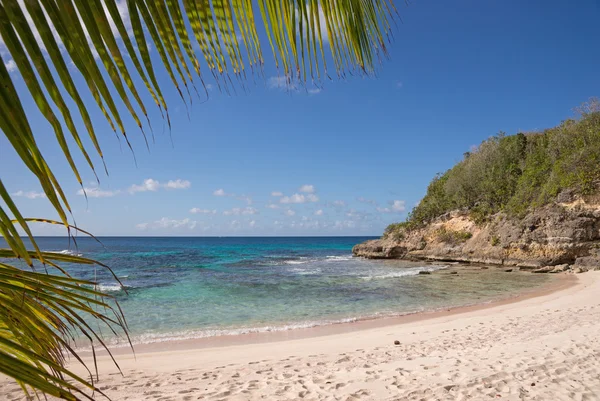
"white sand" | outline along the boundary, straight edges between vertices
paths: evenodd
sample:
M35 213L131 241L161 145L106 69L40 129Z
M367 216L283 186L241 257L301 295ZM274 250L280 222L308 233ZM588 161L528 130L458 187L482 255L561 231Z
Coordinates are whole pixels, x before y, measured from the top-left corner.
M452 314L408 323L316 337L276 342L162 352L145 352L137 355L137 361L130 355L117 356L125 377L118 375L106 356L99 359L101 379L99 387L115 400L398 400L600 400L600 271L577 275L579 281L575 286L546 295L458 314ZM17 387L0 377L0 400L22 399Z

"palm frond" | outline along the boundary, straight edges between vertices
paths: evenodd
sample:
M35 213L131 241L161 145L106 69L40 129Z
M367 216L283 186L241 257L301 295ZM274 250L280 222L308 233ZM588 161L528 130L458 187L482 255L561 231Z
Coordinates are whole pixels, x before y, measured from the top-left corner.
M24 95L15 86L17 73L8 71L6 61L14 63L34 104L52 128L61 152L84 193L81 167L75 161L79 155L98 180L95 158L99 158L107 172L99 136L87 109L97 107L116 135L123 138L133 152L126 127L132 121L146 139L145 126L151 129L146 102L149 97L171 128L169 110L157 77L159 69L163 69L187 106L202 85L206 94L206 70L219 88L228 92L252 75L261 74L265 61L261 45L268 42L274 65L288 82L303 85L337 76L372 74L377 64L387 53L391 21L396 13L393 0L183 0L1 0L0 5L0 114L0 129L25 166L36 178L47 199L59 215L57 221L24 218L0 178L0 233L10 248L0 250L2 260L20 259L31 268L36 264L58 268L63 276L17 269L0 260L0 372L10 375L25 385L65 399L76 399L87 396L64 378L68 377L93 390L93 384L65 369L64 349L77 357L67 341L78 331L95 343L103 343L81 316L90 316L112 327L127 329L120 310L111 306L110 297L85 287L86 283L71 277L58 264L65 263L94 264L90 259L41 252L29 227L31 221L64 225L68 234L79 229L70 223L71 208L64 192L40 149L28 113L23 105ZM34 250L28 249L20 233L25 233ZM78 121L84 122L85 132L78 130ZM94 100L84 103L87 94ZM84 144L87 136L92 146Z
M103 340L81 316L89 316L112 328L124 328L124 318L120 310L115 308L112 297L96 290L94 282L58 275L22 270L0 261L0 371L13 377L23 384L55 396L68 399L79 399L72 393L75 392L86 398L91 398L65 378L69 378L93 391L99 391L93 384L93 374L89 373L90 379L83 379L65 368L66 356L70 355L83 363L71 346L77 334L88 338L92 347L99 343L110 353ZM46 255L49 259L64 260L75 263L89 263L91 261L74 257L63 259L63 255ZM1 251L0 258L10 257L9 251Z

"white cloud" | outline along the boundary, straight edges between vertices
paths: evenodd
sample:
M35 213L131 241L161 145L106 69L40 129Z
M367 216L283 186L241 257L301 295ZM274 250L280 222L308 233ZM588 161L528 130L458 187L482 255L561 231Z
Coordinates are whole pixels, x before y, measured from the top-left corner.
M382 213L400 213L405 211L406 209L405 205L405 201L399 200L394 200L389 202L390 203L390 207L377 207L377 211L381 212Z
M305 203L306 201L305 196L300 194L295 194L290 197L286 196L285 196L280 199L280 203L288 204L289 203Z
M249 227L253 228L256 224L256 221L254 220L252 220L248 223Z
M319 13L318 11L319 17L319 22L321 29L322 34L321 35L323 44L328 44L329 42L328 32L327 27L327 21L322 8L319 4Z
M165 183L165 188L170 189L186 189L190 188L191 184L191 182L187 180L184 180L178 179L176 180L169 180L166 185Z
M316 211L315 210L314 215L318 216L322 216L324 212L322 212L324 211L320 209Z
M249 205L251 205L253 203L253 199L249 196L243 195L239 195L241 196L237 196L236 199L242 200L244 201Z
M193 214L216 214L217 212L216 208L211 210L207 209L193 208L188 211Z
M290 78L283 76L274 76L267 79L267 85L269 89L276 89L290 91L296 91L298 88L297 84Z
M346 211L346 216L354 220L368 220L372 214L364 212L355 210L354 209L350 209L347 213Z
M295 79L284 76L273 76L268 78L266 82L269 89L273 90L277 90L289 92L299 92L306 90L306 93L311 96L319 94L323 89L316 87L312 87L305 90L305 84L302 82Z
M266 82L269 89L273 90L277 90L289 92L301 92L301 89L306 91L307 94L312 96L317 95L323 90L317 87L313 87L306 89L304 83L299 81L295 79L284 76L273 76L268 78Z
M125 0L118 0L116 3L118 11L120 15L126 30L131 37L132 35L132 29L131 22L127 5ZM120 38L120 35L112 18L103 2L103 8L105 12L107 18L113 34L118 38Z
M214 196L225 197L232 197L236 199L244 201L249 205L250 205L254 202L253 201L252 197L245 195L236 195L235 193L231 193L225 192L225 190L221 188L218 189L212 192Z
M285 211L285 215L289 216L293 216L297 213L294 210L290 209L289 209Z
M405 207L405 201L399 200L394 200L391 207L393 211L398 212L404 212L406 208Z
M309 193L315 193L315 187L312 185L306 184L302 186L299 189L300 192Z
M336 221L333 227L335 229L343 230L344 229L353 228L356 226L356 222L347 220L343 220L345 221Z
M379 204L374 200L370 199L367 199L363 197L358 197L357 200L358 201L362 203L370 204L376 206Z
M151 178L148 178L140 185L135 184L130 186L127 191L131 194L134 194L138 192L146 192L148 191L155 192L161 189L187 189L191 187L191 182L187 180L175 179L177 180L169 180L166 184L162 184L158 181ZM125 191L118 190L103 190L97 187L86 187L77 191L77 195L84 195L84 190L88 197L98 198L103 197L112 197Z
M160 187L160 183L157 181L153 179L149 178L149 179L144 180L142 185L138 185L134 184L129 188L129 192L133 194L133 193L140 192L153 191L157 191Z
M318 202L319 199L317 195L311 194L306 195L300 194L294 194L294 195L287 197L289 196L285 196L281 198L280 199L280 203L287 204L300 204L310 202Z
M114 191L108 190L103 190L97 187L83 187L85 188L77 190L77 195L78 195L82 196L87 195L87 197L93 198L112 197L120 193L119 189Z
M342 200L335 200L337 201L333 201L332 203L334 207L344 207L346 206L346 202Z
M265 207L272 209L278 209L279 207L279 205L275 204L269 204Z
M232 208L231 210L227 210L223 212L223 215L229 216L232 215L236 215L234 216L241 215L250 215L259 214L258 210L252 207L247 207L245 208Z
M321 39L323 44L328 44L329 42L327 25L327 21L322 8L319 4L318 7L318 19L320 27L321 35ZM304 19L304 13L300 13L300 11L297 7L295 10L297 19L303 18L306 24L313 24L312 19L312 13L309 5L307 3L306 8L306 14L311 19L308 21ZM299 34L298 28L297 33Z
M12 59L8 60L10 61L5 62L5 66L8 71L9 72L13 72L17 70L17 66L14 60Z
M318 196L317 196L313 194L308 194L307 196L307 200L310 202L318 202L319 200Z
M136 228L140 230L155 229L173 229L186 228L191 230L195 228L197 224L197 222L188 218L186 218L179 220L164 217L159 220L155 221L151 223L141 223L136 225Z
M12 196L19 197L24 197L29 199L46 198L46 194L42 192L30 191L25 192L25 191L20 190L12 194Z
M283 196L283 193L279 191L273 191L271 194L271 196L275 197L279 197Z

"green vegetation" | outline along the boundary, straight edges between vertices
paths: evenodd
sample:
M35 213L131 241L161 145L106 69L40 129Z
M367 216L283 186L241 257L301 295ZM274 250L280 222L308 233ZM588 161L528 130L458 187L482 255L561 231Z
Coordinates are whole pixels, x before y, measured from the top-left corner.
M414 208L405 222L390 225L383 236L393 237L412 229L425 225L433 219L453 210L463 210L468 212L475 222L483 223L493 214L501 211L515 217L522 217L530 210L552 202L562 190L570 189L576 194L591 194L598 191L600 180L600 101L593 99L578 109L580 118L563 121L559 126L539 132L517 134L510 136L501 133L486 140L474 151L465 153L463 160L446 172L438 175L432 180L422 201Z
M393 223L395 224L390 224L385 230L383 236L384 238L388 238L397 241L401 241L405 236L404 227L405 223Z
M159 113L171 128L167 104L162 91L168 83L158 84L156 71L163 69L184 102L196 95L208 95L205 77L212 77L221 91L235 92L235 84L245 89L244 81L261 75L265 60L261 46L267 44L274 62L292 88L333 76L372 74L380 59L386 55L395 8L392 0L373 0L335 3L319 1L308 3L293 0L276 2L235 0L231 2L203 1L127 0L127 19L120 14L122 3L116 0L90 1L61 0L49 1L0 1L0 36L4 50L0 55L0 130L23 164L14 165L33 174L58 217L56 221L24 216L0 178L0 233L8 247L0 250L0 373L14 378L31 399L31 390L67 400L91 399L102 392L95 386L91 371L81 378L65 368L68 355L83 364L71 343L78 334L88 338L92 346L105 347L100 334L101 327L127 335L127 326L113 296L92 290L94 283L73 278L58 264L69 263L106 266L85 258L40 251L30 229L31 222L62 225L69 235L80 229L71 225L72 211L62 186L46 160L65 160L83 191L82 167L98 179L98 163L107 172L96 124L89 114L101 112L117 137L122 137L131 150L128 122L136 125L148 144L143 127L150 128L150 117ZM46 125L38 123L40 113L52 127L59 146L42 150L35 139L48 135ZM148 103L155 103L156 109L148 111ZM84 316L96 321L88 325ZM10 63L18 70L9 72ZM39 110L29 107L34 101Z
M435 232L437 239L441 241L452 245L456 245L465 242L473 236L470 232L462 230L453 231L442 227Z
M498 246L500 243L500 238L497 236L492 236L490 240L491 245L494 246Z

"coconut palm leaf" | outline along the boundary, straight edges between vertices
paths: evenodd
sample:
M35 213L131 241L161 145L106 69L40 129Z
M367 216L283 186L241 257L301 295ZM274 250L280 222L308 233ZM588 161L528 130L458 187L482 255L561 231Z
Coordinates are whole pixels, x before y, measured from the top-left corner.
M28 96L51 126L62 154L83 191L82 175L88 170L96 176L98 158L107 172L97 129L90 116L90 108L98 108L116 135L124 139L133 152L126 127L133 122L145 139L145 128L151 128L147 101L154 103L170 128L169 110L157 77L158 70L164 70L187 107L202 86L207 96L205 71L221 90L232 91L251 76L261 75L265 59L261 45L267 43L272 55L272 62L291 87L301 87L309 83L320 85L321 79L373 73L378 62L386 55L391 21L396 11L391 0L9 0L1 0L0 6L0 129L26 168L36 177L43 192L58 215L57 221L24 218L0 178L0 233L9 247L0 251L0 372L15 378L22 386L67 399L78 399L90 396L81 389L96 391L92 381L80 378L65 368L65 353L78 357L71 344L74 337L82 335L94 344L105 344L82 316L88 316L127 336L126 324L118 306L111 297L94 289L94 284L70 277L61 264L75 263L104 266L86 258L42 252L28 225L33 222L64 225L68 235L79 230L71 221L71 208L65 194L39 146L23 101ZM58 270L55 274L33 270L37 265ZM20 78L29 93L19 92L14 84ZM9 71L6 65L14 65L18 71ZM77 157L83 157L84 163L78 166ZM28 237L30 250L21 235ZM88 93L93 101L83 102Z

